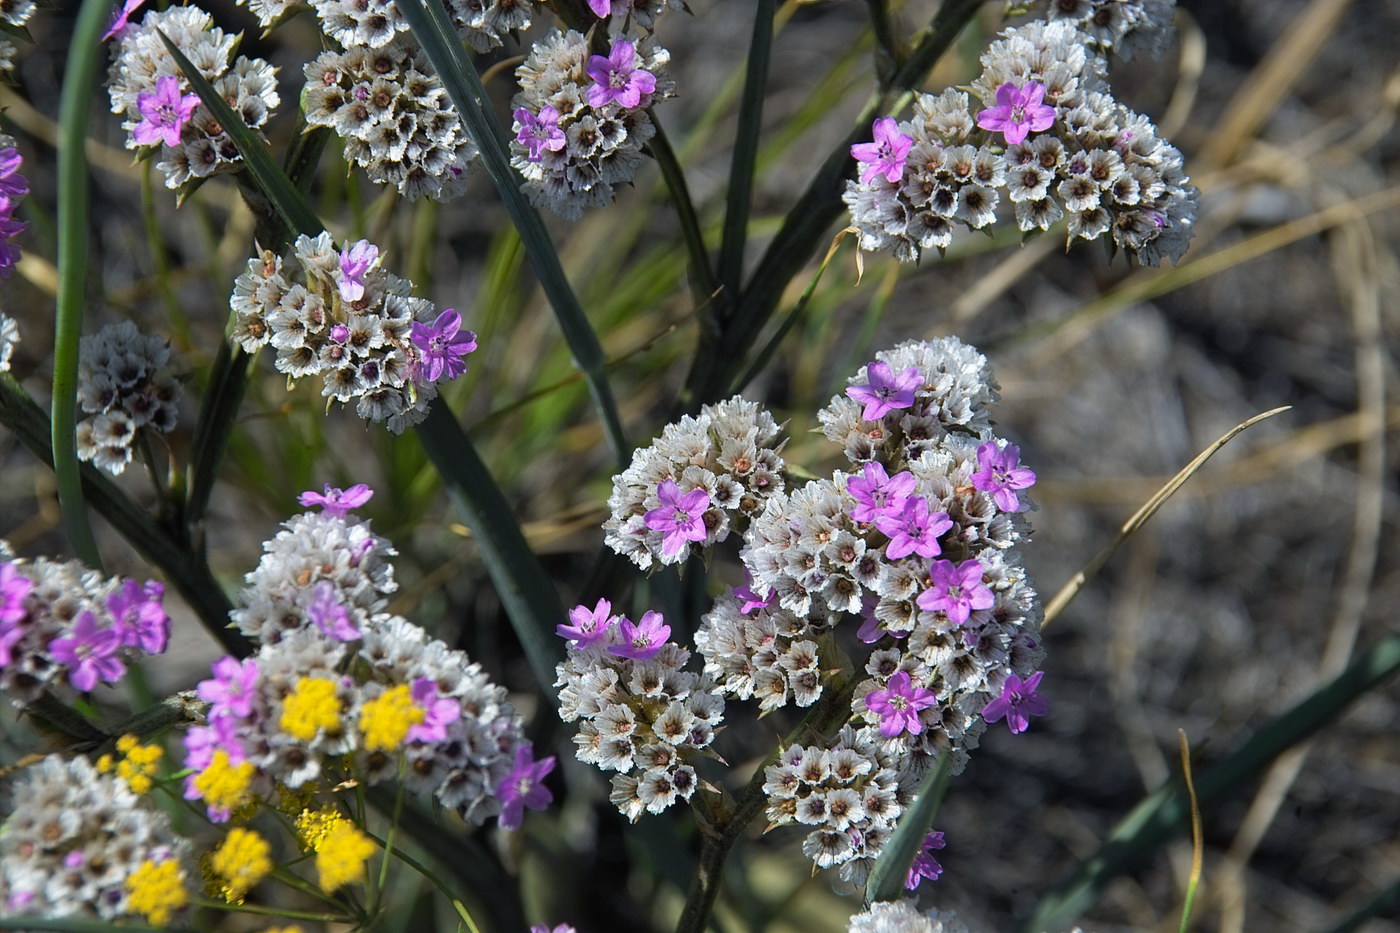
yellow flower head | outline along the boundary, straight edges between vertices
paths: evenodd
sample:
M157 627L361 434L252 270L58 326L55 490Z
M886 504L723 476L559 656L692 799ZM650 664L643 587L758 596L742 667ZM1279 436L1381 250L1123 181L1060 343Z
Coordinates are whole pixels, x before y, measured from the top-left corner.
M173 913L188 904L188 894L185 888L185 874L177 860L169 859L157 863L147 858L125 881L128 911L145 916L148 925L159 927L166 925L170 920Z
M333 734L339 732L341 727L339 702L336 696L336 686L334 682L326 678L302 677L298 681L294 689L284 700L279 725L282 730L300 741L311 742L320 730Z
M116 774L126 782L132 791L138 794L145 794L152 788L164 750L157 744L139 745L136 735L126 734L117 741L117 749L126 756L114 765Z
M347 821L341 821L330 830L317 848L315 862L321 888L329 893L347 883L362 881L365 875L365 862L375 850L375 845L364 833Z
M424 710L413 702L409 685L400 684L386 691L378 697L363 704L358 726L364 736L364 747L368 750L393 750L402 745L412 725L420 723L424 720Z
M236 765L231 764L226 751L221 749L215 752L209 766L193 778L193 785L212 811L233 811L247 800L255 769L252 763L246 761Z
M255 832L247 829L233 828L211 858L209 867L222 881L219 892L228 903L241 904L247 892L273 869L269 843Z
M315 851L319 850L321 845L334 829L347 821L335 807L328 806L317 810L305 809L293 820L298 839L304 848Z

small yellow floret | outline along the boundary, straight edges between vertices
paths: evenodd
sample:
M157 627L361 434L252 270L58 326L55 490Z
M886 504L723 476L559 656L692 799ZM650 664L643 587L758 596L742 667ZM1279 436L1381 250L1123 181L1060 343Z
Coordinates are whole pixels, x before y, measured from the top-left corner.
M332 734L340 730L340 709L334 681L322 678L302 677L283 702L283 711L278 724L282 730L297 739L306 742L312 741L320 729Z
M138 737L134 734L128 733L123 735L117 740L116 745L117 750L125 755L129 755L132 749L138 745Z
M247 829L233 828L211 858L210 867L224 882L220 891L227 902L241 905L247 892L272 870L273 866L270 856L270 846L258 833Z
M209 766L194 778L194 785L208 806L214 810L233 811L247 799L255 769L251 762L246 761L236 765L230 763L227 752L221 749L215 752Z
M271 927L261 932L263 933L303 933L302 928L296 925L290 925L283 927Z
M360 881L364 878L366 861L375 850L375 845L364 833L347 821L342 821L330 830L317 849L315 861L321 888L329 893L347 883Z
M166 925L174 912L188 904L188 895L184 883L185 879L183 870L176 860L168 859L158 863L147 858L127 879L125 885L128 896L127 902L129 911L144 916L150 925L158 927Z
M104 753L97 761L96 766L98 771L103 774L110 773L114 767L114 759L113 755L109 753Z
M402 745L412 725L420 723L424 720L424 711L413 702L409 686L401 684L386 691L378 697L363 704L358 726L364 736L364 747L368 750L393 750Z
M336 808L328 806L317 810L305 809L293 820L298 839L304 848L318 852L322 844L334 829L347 821Z
M117 744L118 748L126 754L125 758L116 765L116 774L126 782L134 793L145 794L152 788L163 750L159 745L137 745L134 736L124 736Z

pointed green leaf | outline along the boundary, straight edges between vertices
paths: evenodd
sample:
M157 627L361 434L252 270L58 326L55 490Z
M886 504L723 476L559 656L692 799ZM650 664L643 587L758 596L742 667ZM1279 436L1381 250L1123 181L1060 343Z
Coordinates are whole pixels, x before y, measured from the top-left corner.
M944 754L922 781L915 801L900 817L895 830L877 858L867 881L865 903L867 907L874 902L896 900L902 896L907 875L931 827L946 791L949 779L950 755Z
M750 216L752 191L772 42L776 0L758 0L739 113L728 188L719 267L719 279L731 297L740 294L747 229Z

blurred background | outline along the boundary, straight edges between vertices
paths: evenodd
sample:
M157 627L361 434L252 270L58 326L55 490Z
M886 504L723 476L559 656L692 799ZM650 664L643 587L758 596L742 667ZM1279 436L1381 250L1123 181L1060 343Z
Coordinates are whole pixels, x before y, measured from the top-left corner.
M1055 708L1021 737L993 726L941 809L943 878L920 889L921 903L957 911L975 930L1013 930L1148 792L1178 771L1177 730L1190 737L1198 775L1395 628L1400 592L1395 434L1400 291L1398 2L1386 0L1181 0L1178 39L1166 57L1114 64L1113 92L1182 150L1203 204L1192 249L1177 268L1135 269L1095 245L966 235L915 268L870 256L858 281L848 240L771 367L746 391L789 422L786 459L820 475L845 462L812 428L816 412L875 351L906 339L954 334L987 352L1003 387L998 427L1039 475L1027 563L1046 600L1113 539L1118 527L1178 470L1225 431L1260 412L1290 406L1235 438L1120 550L1047 630L1046 692ZM527 906L585 932L666 928L683 896L695 830L677 813L627 826L606 802L606 781L573 760L568 727L551 723L465 528L453 516L416 440L370 429L347 411L324 412L311 385L294 390L262 359L248 392L207 526L213 571L232 592L304 489L368 481L379 493L365 511L398 548L401 589L392 608L466 650L511 689L563 762L553 814L533 820L501 855L522 876ZM598 554L613 464L553 319L484 175L454 204L404 203L347 174L332 144L314 198L337 236L368 235L439 306L456 306L480 338L467 375L445 393L502 485L570 606L584 593ZM1388 682L1205 816L1206 857L1196 930L1325 931L1400 879L1400 686ZM181 207L123 149L119 121L98 101L92 110L93 278L85 333L125 317L170 339L189 376L185 415L171 451L181 457L222 329L232 281L252 254L253 221L229 182L214 179ZM614 206L552 228L569 274L602 338L633 443L659 434L695 347L695 306L685 281L685 254L656 167L648 166ZM847 134L873 88L874 43L864 2L784 3L769 86L749 268L823 157ZM31 188L24 264L0 288L0 308L20 322L15 374L38 399L47 399L53 293L54 119L72 7L41 10L13 87L0 89L0 127L18 138ZM707 228L717 243L752 6L735 0L689 0L693 16L672 15L659 27L681 94L659 109ZM858 905L811 871L796 832L776 831L737 848L719 930L838 931ZM1100 931L1176 929L1191 851L1181 838L1105 888L1080 922ZM0 535L24 556L68 554L49 471L0 428ZM279 154L292 134L301 67L320 47L313 20L303 15L264 39L244 9L205 2L224 28L247 31L241 50L280 65L283 103L270 133ZM188 613L176 610L171 656L146 671L157 692L187 688L202 677L217 648ZM720 748L741 777L789 725L731 704ZM969 82L1005 10L990 2L928 81L929 90ZM108 572L153 573L99 520ZM5 709L3 759L11 761L37 741ZM930 21L935 2L892 3L906 37ZM733 552L710 568L711 593L740 581ZM135 465L119 481L135 499L150 501L152 484ZM509 66L487 81L504 115L511 91ZM1366 930L1400 931L1396 903ZM815 257L780 306L790 309L815 270Z

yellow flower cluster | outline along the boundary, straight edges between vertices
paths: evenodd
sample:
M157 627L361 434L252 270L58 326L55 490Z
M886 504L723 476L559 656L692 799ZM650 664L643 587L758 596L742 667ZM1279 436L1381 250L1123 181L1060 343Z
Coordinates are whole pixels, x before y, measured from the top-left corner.
M271 927L261 932L263 933L303 933L302 928L297 925L289 925L284 927Z
M237 765L230 764L227 752L221 749L215 752L209 766L195 777L193 783L208 807L214 810L233 811L247 799L255 770L253 763L245 761Z
M163 750L159 745L141 745L137 736L125 733L116 743L117 750L123 756L119 759L110 753L102 755L96 764L100 773L115 773L126 782L134 793L145 794L152 788Z
M341 729L339 701L336 696L336 686L334 682L326 678L301 677L293 690L283 701L283 710L278 724L283 731L303 742L311 742L321 729L332 735Z
M413 702L409 685L400 684L386 691L378 697L363 704L358 726L364 736L364 747L368 750L393 750L402 745L412 725L420 723L424 720L424 711Z
M229 903L242 904L247 892L273 869L269 843L255 832L247 829L233 828L210 859L210 868L222 880L217 892Z
M314 851L318 849L331 830L348 821L334 806L327 806L317 810L305 809L293 820L297 837L304 849Z
M365 875L365 863L375 850L375 843L359 829L348 821L342 820L331 827L315 848L316 853L315 862L321 888L329 893L347 883L362 881Z
M125 881L129 912L142 915L150 925L158 927L164 926L170 921L172 914L188 903L188 894L185 888L185 873L177 861L173 859L167 859L158 863L147 858Z

